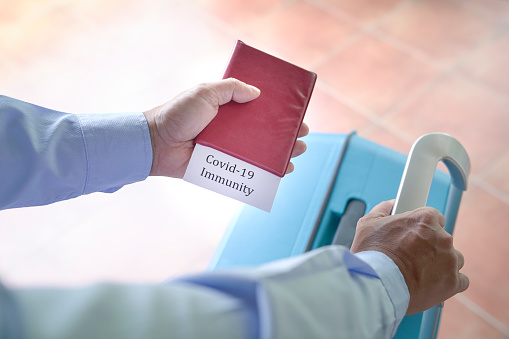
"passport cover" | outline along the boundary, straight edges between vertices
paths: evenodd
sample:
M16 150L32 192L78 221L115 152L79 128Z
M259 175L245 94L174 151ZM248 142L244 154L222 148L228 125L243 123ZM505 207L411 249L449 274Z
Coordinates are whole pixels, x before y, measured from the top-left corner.
M195 142L204 146L210 147L263 169L280 177L284 176L291 157L292 152L317 78L316 74L275 57L249 46L241 41L237 41L234 50L222 79L233 77L261 89L261 95L256 99L247 103L239 104L232 101L220 107L217 115L205 129L196 137Z

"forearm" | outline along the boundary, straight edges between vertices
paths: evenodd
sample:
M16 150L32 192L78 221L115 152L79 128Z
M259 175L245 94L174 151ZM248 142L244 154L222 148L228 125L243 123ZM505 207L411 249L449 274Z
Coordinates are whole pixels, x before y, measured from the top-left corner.
M114 191L126 184L146 179L153 159L147 123L142 113L124 114L68 114L44 108L0 95L0 209L49 204L55 202L98 191L109 192Z
M146 286L123 286L105 285L73 290L21 290L12 292L21 307L27 334L31 338L121 338L237 338L361 338L390 338L400 320L396 314L404 314L404 310L396 311L388 293L372 269L343 248L333 247L314 251L304 255L275 262L256 269L242 269L206 273L174 281L166 285Z

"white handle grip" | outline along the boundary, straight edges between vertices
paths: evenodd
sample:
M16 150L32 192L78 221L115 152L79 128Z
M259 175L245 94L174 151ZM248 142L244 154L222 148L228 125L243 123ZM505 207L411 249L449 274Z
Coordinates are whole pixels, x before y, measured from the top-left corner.
M443 133L431 133L422 136L415 142L410 151L392 213L393 215L409 211L426 206L431 185L438 161L443 161L450 171L451 179L451 184L461 191L465 190L470 169L470 161L467 152L463 147L455 138Z

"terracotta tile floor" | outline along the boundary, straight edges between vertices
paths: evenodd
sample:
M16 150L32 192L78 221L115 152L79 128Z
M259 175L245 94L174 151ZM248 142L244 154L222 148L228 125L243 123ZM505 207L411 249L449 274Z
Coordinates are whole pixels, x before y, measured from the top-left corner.
M509 0L395 0L373 1L321 0L271 0L253 1L231 0L170 1L158 0L20 0L2 3L0 13L0 93L68 112L111 112L144 110L160 104L195 84L220 78L236 39L242 39L252 45L317 72L319 80L306 118L313 132L341 133L356 129L363 136L405 153L420 134L432 131L447 132L457 137L469 151L473 165L469 191L465 195L456 230L456 245L466 256L465 270L472 283L467 292L446 302L439 338L509 338L509 271L507 267L509 227ZM168 277L205 268L226 226L240 204L176 180L151 177L145 182L129 186L112 195L99 193L48 206L0 212L0 276L11 286L55 285L74 286L101 280L158 282Z

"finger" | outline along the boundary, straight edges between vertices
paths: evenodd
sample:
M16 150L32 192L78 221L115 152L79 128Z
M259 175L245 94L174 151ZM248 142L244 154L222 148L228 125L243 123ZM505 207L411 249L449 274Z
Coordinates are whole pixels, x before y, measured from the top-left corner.
M291 161L288 165L287 169L285 174L288 174L294 171L294 166L292 162Z
M251 85L249 85L239 80L233 78L229 78L216 82L210 83L211 85L216 86L216 89L219 93L219 105L225 104L232 100L239 103L244 103L256 99L261 93L259 89Z
M460 293L466 290L469 286L469 278L465 275L461 273L460 272L458 277L459 279L458 293Z
M300 140L297 140L291 155L292 158L296 157L304 153L307 149L306 143Z
M445 216L440 212L441 211L435 210L437 213L438 218L439 218L438 220L441 227L444 228L446 223L446 221Z
M309 127L306 123L302 123L301 128L300 126L299 132L297 137L300 138L305 136L308 135L309 131Z
M460 251L456 250L455 249L458 260L458 272L464 265L465 260L463 255Z
M388 216L390 215L393 207L394 203L395 200L388 200L390 201L385 201L380 203L374 207L373 208L365 217L366 218L378 218Z

